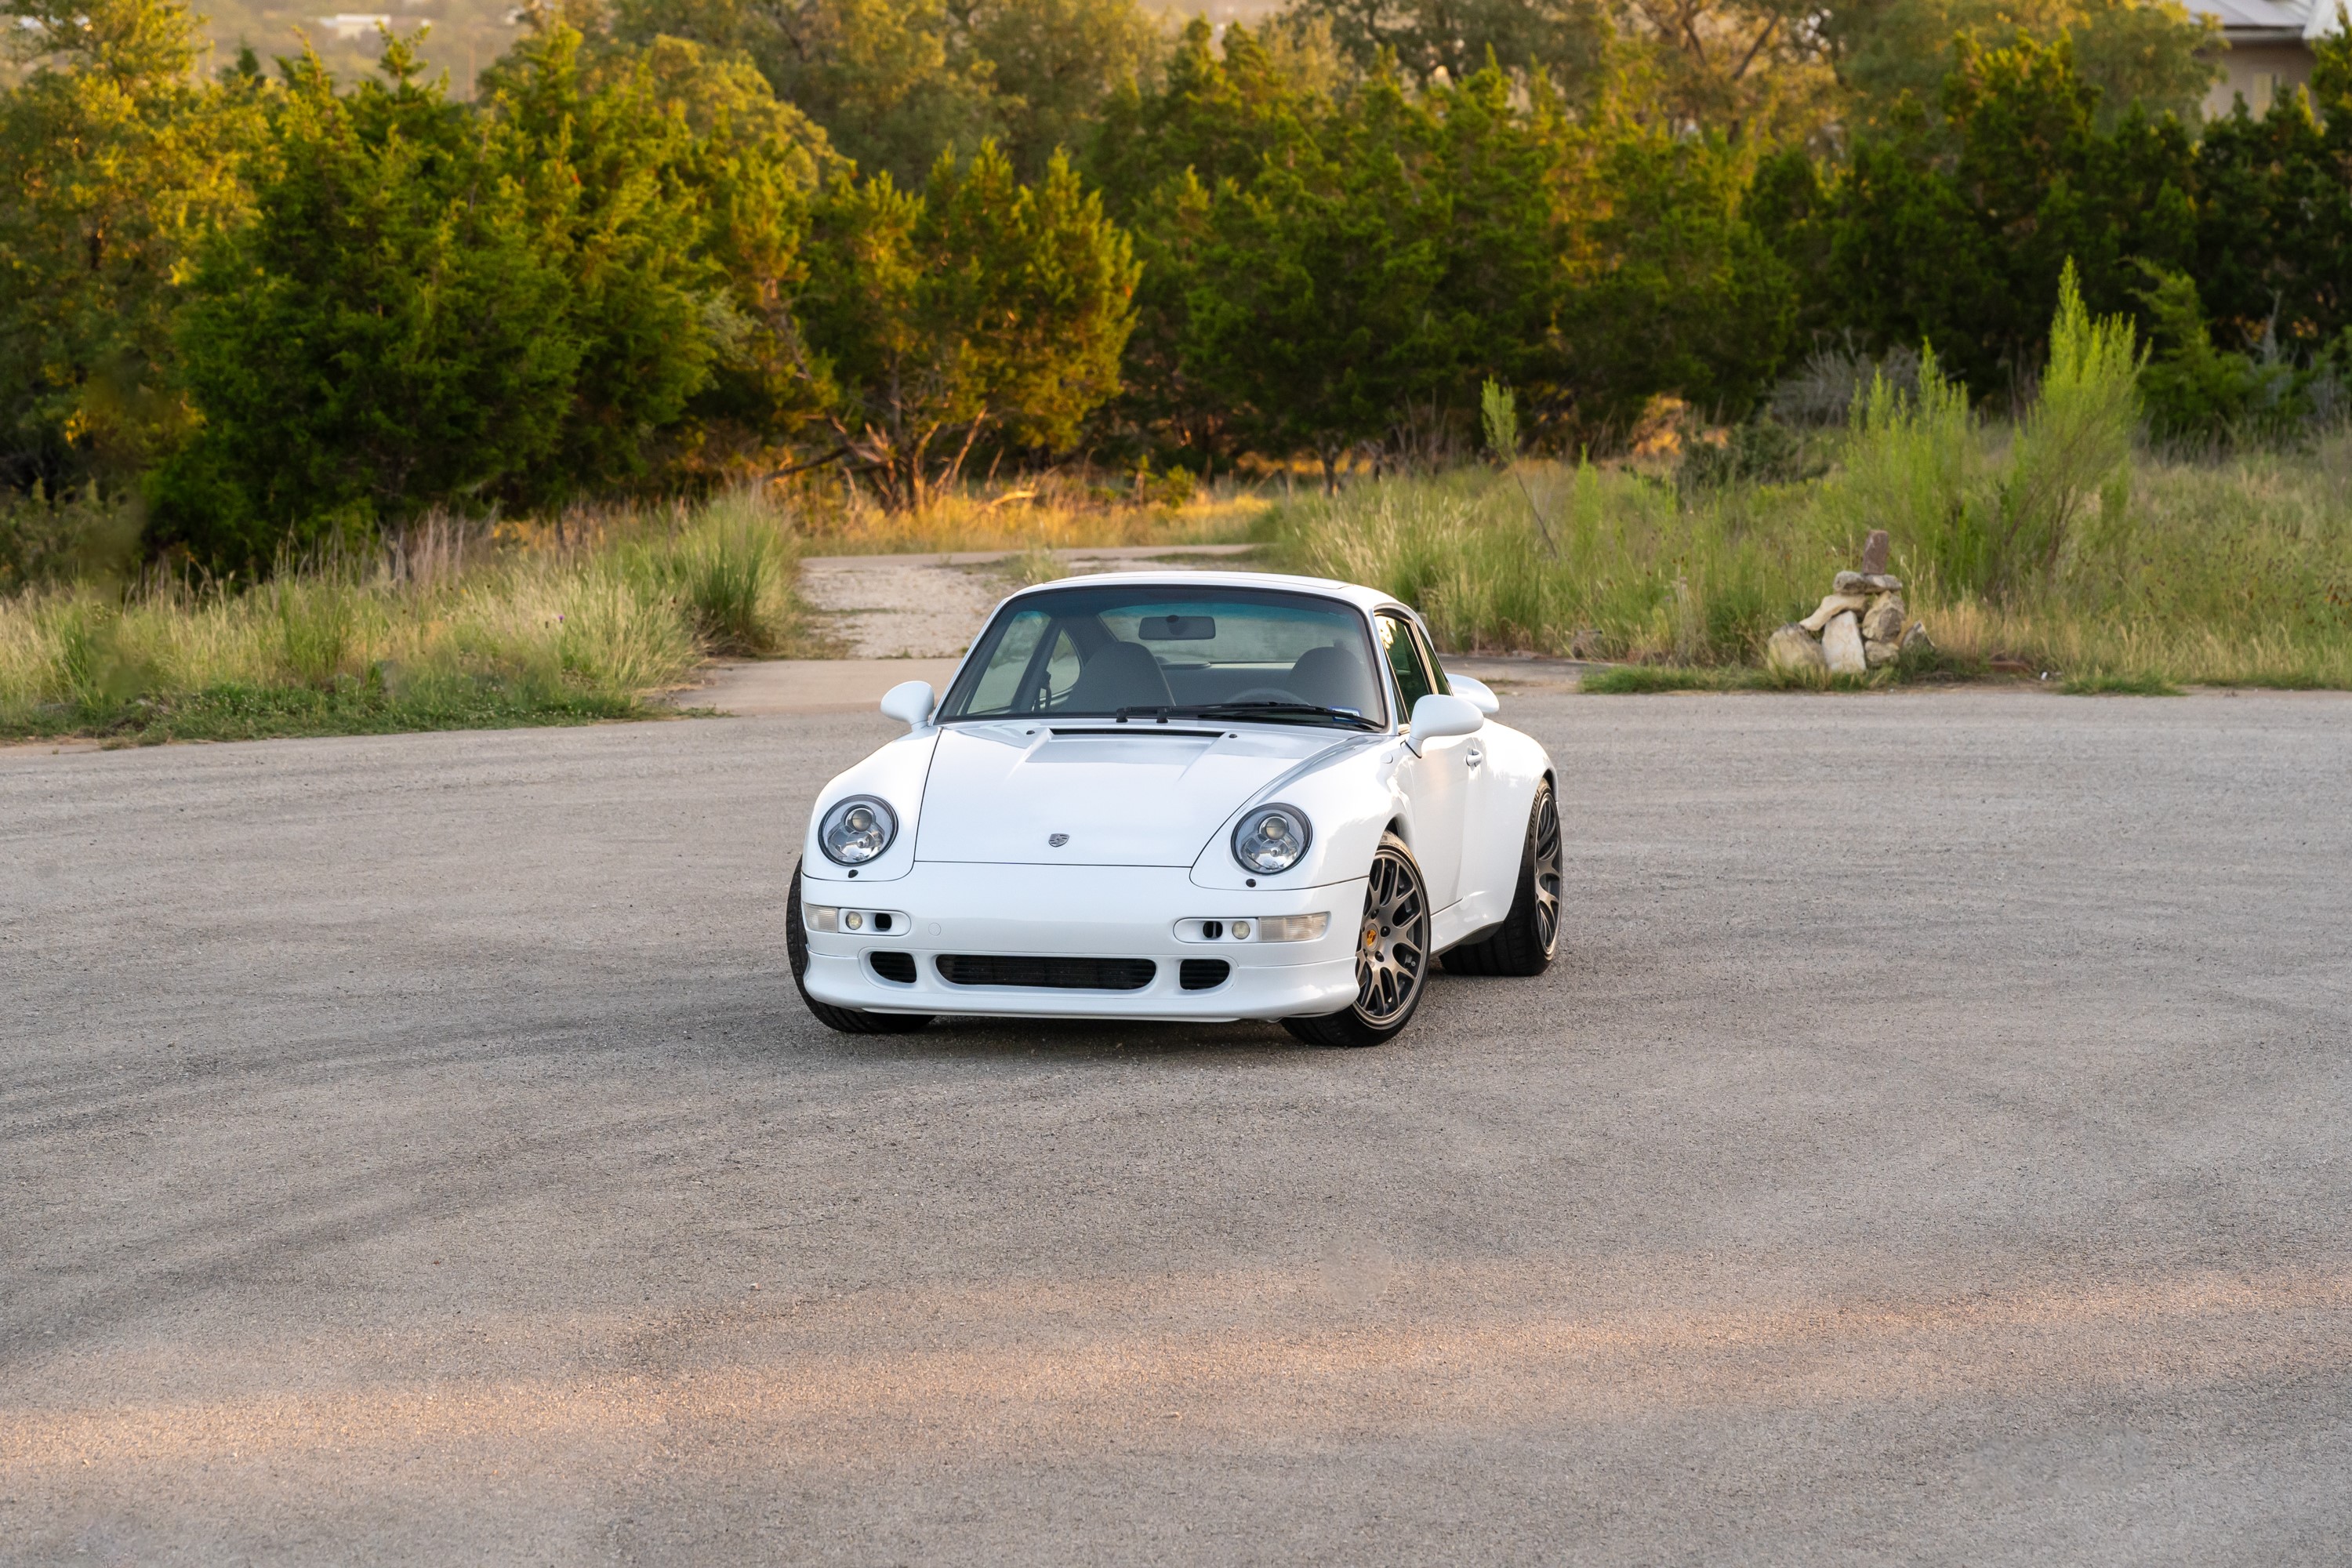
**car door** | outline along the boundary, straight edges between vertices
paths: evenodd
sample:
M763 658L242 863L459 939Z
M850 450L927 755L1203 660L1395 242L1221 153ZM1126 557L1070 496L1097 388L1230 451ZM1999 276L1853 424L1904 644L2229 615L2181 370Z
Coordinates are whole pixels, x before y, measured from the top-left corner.
M1519 836L1497 826L1499 818L1509 814L1502 787L1496 782L1498 769L1486 765L1486 737L1475 733L1457 741L1465 770L1463 803L1460 815L1463 838L1455 893L1464 916L1475 925L1498 921L1507 912L1521 847ZM1453 694L1443 666L1424 628L1416 623L1411 628L1418 647L1429 666L1437 691Z
M1468 789L1468 749L1475 735L1432 739L1417 759L1408 751L1400 764L1399 777L1412 806L1412 850L1427 885L1433 911L1445 910L1459 899ZM1435 674L1410 622L1400 615L1384 611L1376 616L1380 641L1400 697L1400 721L1408 725L1414 702L1435 690Z

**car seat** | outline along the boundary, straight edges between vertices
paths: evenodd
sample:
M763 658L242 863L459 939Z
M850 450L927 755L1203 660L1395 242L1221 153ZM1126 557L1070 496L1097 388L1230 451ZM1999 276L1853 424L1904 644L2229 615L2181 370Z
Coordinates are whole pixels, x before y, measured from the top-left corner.
M1351 710L1376 720L1381 712L1377 692L1360 655L1352 656L1343 647L1327 645L1308 649L1295 661L1285 687L1303 701L1321 706Z
M1159 663L1150 650L1135 643L1114 640L1086 659L1066 700L1057 710L1076 713L1112 713L1122 708L1146 708L1173 705L1171 691Z

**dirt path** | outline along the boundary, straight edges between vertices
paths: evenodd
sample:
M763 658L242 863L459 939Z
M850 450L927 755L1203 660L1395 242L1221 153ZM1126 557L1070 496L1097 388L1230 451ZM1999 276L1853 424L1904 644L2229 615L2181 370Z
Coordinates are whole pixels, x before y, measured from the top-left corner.
M830 628L856 659L950 658L961 656L996 603L1019 584L1005 568L1019 558L1011 552L941 554L811 557L801 562L800 590L804 600L830 619ZM1226 563L1246 567L1258 546L1218 545L1080 548L1053 552L1069 575L1174 565L1208 570Z

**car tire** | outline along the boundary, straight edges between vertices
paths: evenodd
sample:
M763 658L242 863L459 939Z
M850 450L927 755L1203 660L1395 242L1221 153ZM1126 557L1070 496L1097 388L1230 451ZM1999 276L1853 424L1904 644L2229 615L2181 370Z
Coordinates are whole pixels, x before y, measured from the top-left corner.
M1395 1037L1409 1022L1425 990L1429 966L1430 912L1425 883L1407 845L1392 834L1384 834L1369 868L1366 906L1356 945L1359 994L1349 1006L1328 1015L1284 1019L1284 1028L1301 1041L1324 1047L1361 1047L1380 1045Z
M1555 956L1559 941L1562 856L1557 805L1550 782L1541 780L1531 808L1513 903L1504 921L1482 940L1455 947L1445 953L1443 962L1448 973L1470 975L1532 976L1543 973Z
M795 985L808 1009L821 1023L838 1032L854 1035L877 1035L908 1033L920 1030L932 1022L932 1016L891 1014L841 1007L817 1000L809 994L804 979L809 958L806 931L802 906L802 868L797 862L791 882L786 935L788 957Z

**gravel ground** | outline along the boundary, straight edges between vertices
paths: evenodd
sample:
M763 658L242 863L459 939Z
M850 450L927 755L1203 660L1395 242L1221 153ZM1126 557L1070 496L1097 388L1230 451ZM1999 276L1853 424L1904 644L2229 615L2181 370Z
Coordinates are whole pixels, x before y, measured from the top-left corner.
M856 715L0 758L0 1562L133 1563L2346 1563L2352 1515L2352 700L2289 695L2093 700L1978 690L1864 698L1516 698L1505 709L1560 760L1572 888L1565 960L1537 982L1439 980L1409 1035L1376 1052L1316 1052L1267 1027L946 1026L908 1039L848 1040L815 1027L792 992L776 904L812 792L887 731Z

